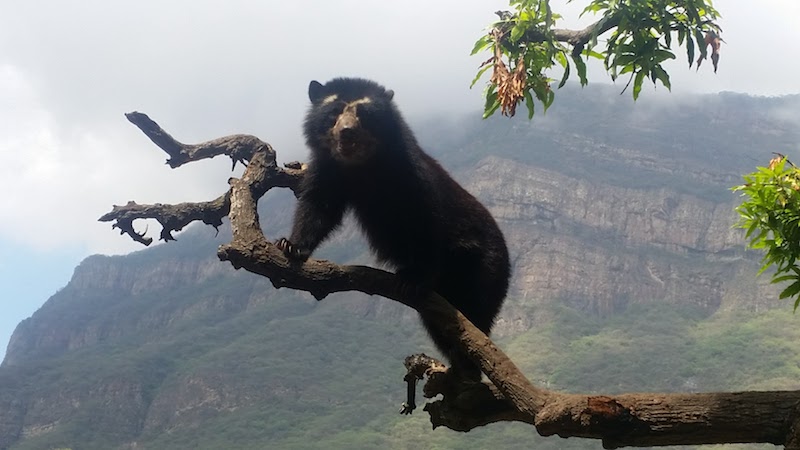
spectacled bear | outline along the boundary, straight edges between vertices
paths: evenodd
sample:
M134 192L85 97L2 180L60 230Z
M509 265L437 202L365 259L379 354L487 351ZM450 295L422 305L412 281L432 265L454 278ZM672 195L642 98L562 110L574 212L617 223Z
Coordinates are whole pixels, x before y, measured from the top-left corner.
M291 237L279 239L277 244L289 258L297 262L305 261L324 239L339 226L346 211L353 212L377 258L395 268L404 285L433 289L445 298L483 332L488 334L506 296L510 273L509 256L503 235L490 213L478 200L459 185L433 158L423 151L392 100L394 93L372 81L355 78L335 78L324 85L314 80L309 85L310 108L305 119L304 134L312 155L301 187ZM462 351L449 345L439 331L442 326L423 317L422 321L433 341L449 360L453 374L467 380L480 380L480 370Z

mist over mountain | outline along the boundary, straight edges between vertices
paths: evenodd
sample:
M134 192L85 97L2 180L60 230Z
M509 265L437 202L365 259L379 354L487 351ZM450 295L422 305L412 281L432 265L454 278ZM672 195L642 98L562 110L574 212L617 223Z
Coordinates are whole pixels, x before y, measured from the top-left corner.
M800 96L769 98L730 93L685 98L658 98L635 104L612 87L558 90L555 106L531 122L526 117L482 119L478 116L411 119L422 145L491 210L507 237L514 269L510 292L493 334L531 379L553 389L588 392L800 389L796 328L790 305L776 300L779 289L756 277L760 255L744 249L743 232L734 228L737 196L728 189L777 152L793 155L800 137ZM309 294L273 288L269 281L218 261L215 248L229 238L229 231L195 226L178 235L178 241L123 256L90 256L77 267L70 283L16 328L0 370L0 448L27 449L58 448L475 448L598 448L597 441L540 439L532 428L521 424L493 425L465 434L431 428L424 413L402 418L395 413L404 396L402 357L422 350L436 354L417 321L415 312L385 299L352 293L335 294L318 303ZM373 263L356 226L349 222L314 256L342 263ZM268 238L285 235L290 225L294 199L285 191L275 191L262 200L260 216Z

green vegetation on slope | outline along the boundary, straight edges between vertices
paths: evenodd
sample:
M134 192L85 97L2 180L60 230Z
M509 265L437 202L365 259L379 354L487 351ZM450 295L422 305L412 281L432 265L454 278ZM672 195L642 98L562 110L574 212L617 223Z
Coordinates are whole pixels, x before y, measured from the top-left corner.
M397 415L397 407L403 399L402 356L431 348L418 326L395 326L382 320L354 317L334 303L318 306L307 315L278 319L270 318L271 305L263 305L218 325L189 320L179 338L166 336L144 346L92 348L70 354L35 376L36 385L47 391L56 383L79 390L82 382L91 384L105 378L141 383L148 398L192 380L203 383L206 397L210 390L222 398L208 408L187 409L188 421L169 416L137 437L135 424L128 424L111 405L86 405L78 415L63 419L52 432L24 440L13 449L37 449L58 446L106 449L133 439L143 448L238 448L484 448L495 446L514 448L597 448L597 442L538 438L533 430L523 424L493 425L464 435L447 430L430 431L425 414L419 411L411 419ZM553 319L546 325L500 342L529 376L553 389L584 392L685 391L798 388L800 350L791 344L800 336L792 315L782 309L761 314L727 313L704 319L699 310L651 305L630 307L620 315L603 319L561 306L547 312ZM176 399L190 404L197 398Z
M640 304L628 307L624 312L609 318L592 317L567 308L558 308L550 323L516 337L505 345L516 361L534 379L555 389L576 392L603 392L612 393L642 391L683 392L765 389L800 389L800 369L797 364L800 352L795 344L800 337L795 318L786 307L760 313L720 312L706 319L704 312L690 307L672 305Z

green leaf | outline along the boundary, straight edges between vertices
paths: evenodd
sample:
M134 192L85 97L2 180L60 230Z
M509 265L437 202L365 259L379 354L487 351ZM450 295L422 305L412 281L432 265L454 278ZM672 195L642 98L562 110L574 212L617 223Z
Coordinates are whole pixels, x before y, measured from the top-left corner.
M661 49L654 50L652 61L656 63L660 63L668 59L675 59L675 55L670 51Z
M559 89L563 87L567 81L570 75L570 66L568 63L564 68L564 73L560 82L558 86Z
M530 121L533 117L535 112L535 104L532 96L529 90L526 89L524 96L525 101L527 110L528 110L528 118Z
M605 56L599 52L587 49L586 49L581 53L584 55L588 57L590 57L601 60L605 58Z
M580 55L574 56L573 54L572 58L577 70L581 85L581 86L585 86L589 83L586 75L586 66Z
M472 81L470 85L471 89L478 81L488 69L492 68L494 66L490 63L488 64L487 64L478 71L476 75Z
M789 275L785 275L778 277L773 278L770 283L778 283L790 280L798 280L798 276L796 274L793 274Z
M660 80L663 85L669 90L671 90L671 86L669 76L667 72L659 65L653 66L652 72L657 79Z
M701 20L700 19L697 8L694 7L693 2L691 2L687 4L686 8L686 12L689 17L690 18L692 23L697 24L699 24Z
M746 239L750 237L752 234L757 228L759 224L757 221L753 221L751 225L748 228L745 237Z
M639 56L635 54L622 54L617 57L613 60L613 64L617 66L625 66L633 62L639 58Z
M581 12L581 16L584 14L589 12L596 13L605 7L604 6L605 5L595 2L593 2L593 3L585 7L583 11ZM605 6L606 8L608 7L607 3Z
M552 11L549 4L549 0L540 0L539 7L540 11L543 9L545 12L545 27L548 29L552 27L553 22L553 18Z
M493 104L488 108L484 111L483 117L481 118L486 119L494 114L500 106L500 102L496 100L495 100Z
M689 67L691 68L694 62L695 48L694 42L691 36L687 36L687 52Z
M491 36L485 35L480 38L476 41L474 46L470 54L470 55L474 55L485 49L485 48L491 44L492 40Z
M644 78L646 74L644 70L640 70L636 75L634 80L633 91L633 96L634 100L637 100L641 91Z
M701 29L697 28L695 31L695 37L697 44L699 47L701 56L704 58L707 56L707 45L705 45L705 38Z
M800 291L800 280L793 283L782 291L779 295L779 299L783 299L797 295Z
M563 50L556 53L555 58L556 60L561 66L566 68L568 65L568 61L565 55L565 53Z
M526 30L526 27L521 23L519 23L513 27L511 31L510 37L510 41L514 43L518 42Z
M546 114L546 112L553 103L554 102L555 94L553 90L552 89L548 89L545 96L545 100L543 103L544 107L544 111Z
M491 85L487 88L487 92L485 96L485 102L483 118L485 119L491 116L499 108L500 104L495 86Z

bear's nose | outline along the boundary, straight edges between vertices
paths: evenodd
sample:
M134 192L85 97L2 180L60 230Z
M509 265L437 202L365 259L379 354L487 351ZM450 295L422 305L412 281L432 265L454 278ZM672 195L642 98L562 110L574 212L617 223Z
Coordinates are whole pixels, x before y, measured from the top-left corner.
M343 130L348 129L355 129L358 125L358 120L355 115L349 114L343 114L339 119L337 124L339 128Z
M345 126L347 127L344 127L339 130L339 137L345 140L353 138L356 134L356 129L353 127Z

